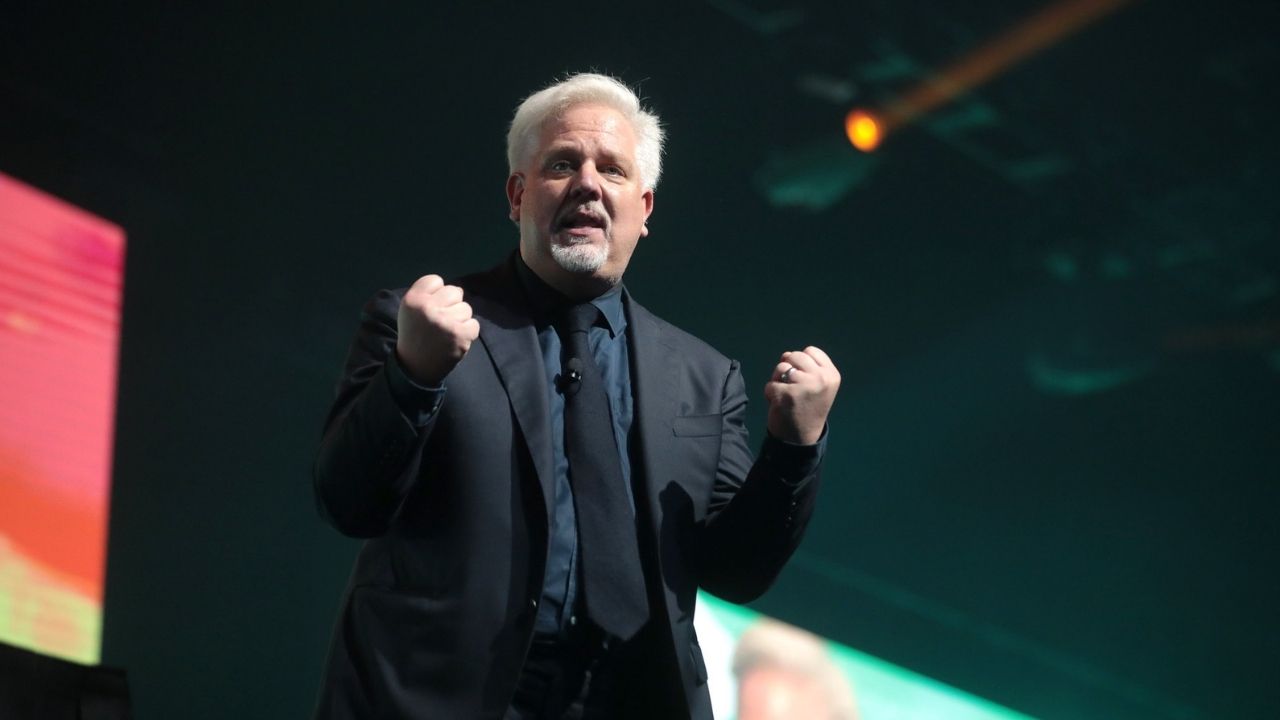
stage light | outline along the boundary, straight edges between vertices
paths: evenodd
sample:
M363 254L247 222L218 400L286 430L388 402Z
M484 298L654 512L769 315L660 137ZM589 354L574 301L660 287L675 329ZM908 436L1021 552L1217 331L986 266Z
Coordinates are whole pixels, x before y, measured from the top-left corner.
M879 146L883 136L880 122L874 116L862 109L854 109L846 116L845 123L846 134L854 147L864 152L871 152Z
M864 152L871 152L888 135L989 81L1031 56L1057 43L1086 26L1120 9L1135 0L1060 0L1043 8L989 41L977 47L948 66L896 97L880 104L874 112L855 108L845 118L846 133L853 145Z

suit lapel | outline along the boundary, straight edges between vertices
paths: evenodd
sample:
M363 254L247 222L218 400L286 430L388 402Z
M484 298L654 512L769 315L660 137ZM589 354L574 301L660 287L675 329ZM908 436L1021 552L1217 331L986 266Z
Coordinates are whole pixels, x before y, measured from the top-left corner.
M645 477L642 483L654 533L653 537L658 537L658 522L663 515L660 499L661 488L659 472L666 466L665 459L671 457L674 418L678 408L679 378L674 349L664 335L662 327L657 318L627 295L631 339L632 369L638 421L638 436Z
M508 396L518 424L527 444L542 492L545 508L549 516L554 495L554 482L549 420L548 388L537 333L509 261L484 276L484 280L465 299L472 304L480 324L480 339L489 353Z

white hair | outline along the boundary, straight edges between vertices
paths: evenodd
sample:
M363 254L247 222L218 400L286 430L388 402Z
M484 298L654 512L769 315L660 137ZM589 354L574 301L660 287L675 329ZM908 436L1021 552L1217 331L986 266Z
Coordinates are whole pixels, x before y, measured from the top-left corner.
M834 662L820 638L799 628L766 618L747 629L739 639L732 660L732 672L739 681L752 670L766 668L781 670L815 683L825 695L831 709L831 720L857 720L858 714L851 682Z
M636 161L640 181L645 189L655 189L661 173L661 161L664 133L657 115L643 108L637 95L621 81L605 75L580 72L533 94L522 101L515 112L507 137L507 156L510 172L514 173L536 148L543 124L560 116L571 107L586 104L600 104L618 111L629 121L636 136Z

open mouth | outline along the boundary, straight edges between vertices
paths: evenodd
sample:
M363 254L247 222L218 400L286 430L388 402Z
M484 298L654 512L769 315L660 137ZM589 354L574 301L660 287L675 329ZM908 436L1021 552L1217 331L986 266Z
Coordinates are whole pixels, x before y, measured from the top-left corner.
M557 224L557 229L562 230L586 232L591 229L606 230L608 221L601 215L590 210L579 209L561 218Z

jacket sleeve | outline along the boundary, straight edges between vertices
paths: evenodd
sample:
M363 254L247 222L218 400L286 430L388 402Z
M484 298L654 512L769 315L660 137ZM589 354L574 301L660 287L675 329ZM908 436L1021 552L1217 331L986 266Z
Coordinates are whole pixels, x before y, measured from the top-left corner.
M753 461L745 423L747 396L738 363L733 360L725 385L722 403L722 436L720 462L698 548L699 585L718 596L738 604L756 599L770 587L799 544L813 511L820 480L821 460L827 432L817 446L791 446L766 436L760 456Z
M397 336L396 320L402 293L382 290L365 305L357 334L352 344L325 428L313 471L314 488L320 514L341 533L355 537L375 537L387 531L417 478L424 446L436 421L442 390L406 396L403 375L396 377L394 350ZM405 408L406 404L424 403L428 406Z

